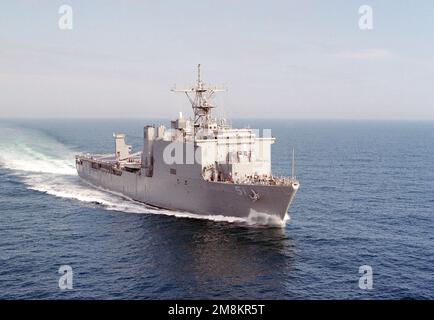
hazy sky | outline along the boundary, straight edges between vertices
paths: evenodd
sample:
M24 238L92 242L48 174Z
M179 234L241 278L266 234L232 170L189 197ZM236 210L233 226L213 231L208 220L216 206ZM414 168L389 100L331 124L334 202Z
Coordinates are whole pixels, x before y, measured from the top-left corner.
M307 118L375 118L434 119L434 2L430 0L408 1L343 0L339 1L240 1L234 0L204 1L54 1L15 1L0 2L0 117L75 117L105 118L109 117L138 118L174 117L178 111L191 112L185 96L169 92L172 86L192 84L195 80L197 63L202 63L204 80L212 84L223 85L229 89L216 100L219 112L228 117ZM364 4L373 6L374 30L360 30L358 8ZM59 6L69 4L73 10L73 30L59 30Z

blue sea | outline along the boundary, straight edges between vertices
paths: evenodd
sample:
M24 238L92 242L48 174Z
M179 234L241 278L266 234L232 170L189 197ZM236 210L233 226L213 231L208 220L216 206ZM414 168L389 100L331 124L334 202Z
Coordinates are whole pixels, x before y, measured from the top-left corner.
M158 210L91 187L79 179L74 169L74 154L88 152L113 152L112 132L124 132L136 151L140 150L143 126L152 120L0 120L0 299L434 299L434 122L377 121L237 120L234 125L271 130L277 140L272 149L273 172L278 175L290 175L292 147L296 152L296 173L301 186L288 213L289 219L282 225L259 225L226 219L197 219L185 213ZM59 285L59 267L67 265L73 269L72 289L60 290ZM372 268L372 289L360 289L359 284L359 268L366 265Z

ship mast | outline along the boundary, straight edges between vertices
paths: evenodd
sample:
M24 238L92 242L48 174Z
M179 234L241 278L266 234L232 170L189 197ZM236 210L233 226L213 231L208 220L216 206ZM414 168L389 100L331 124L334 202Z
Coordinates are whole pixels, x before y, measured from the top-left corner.
M190 88L184 89L179 89L175 88L170 91L175 92L184 92L191 103L194 115L194 128L196 133L196 128L207 128L211 122L211 110L216 107L210 103L210 101L216 92L220 92L225 91L224 89L215 87L206 87L201 78L201 66L202 65L198 64L197 71L197 81L196 85Z

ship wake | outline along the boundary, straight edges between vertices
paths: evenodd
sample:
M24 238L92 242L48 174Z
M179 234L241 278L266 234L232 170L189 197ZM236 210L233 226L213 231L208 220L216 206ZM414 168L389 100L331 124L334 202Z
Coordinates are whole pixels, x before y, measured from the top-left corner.
M246 224L250 226L260 225L273 226L284 226L287 219L283 221L276 217L252 211L248 218L244 219L235 217L198 215L193 213L160 209L143 204L116 193L92 186L78 177L74 163L74 151L50 136L38 130L9 126L0 128L0 166L6 169L23 182L28 189L48 194L56 197L77 200L92 206L102 207L107 210L131 213L161 214L185 218L203 219Z

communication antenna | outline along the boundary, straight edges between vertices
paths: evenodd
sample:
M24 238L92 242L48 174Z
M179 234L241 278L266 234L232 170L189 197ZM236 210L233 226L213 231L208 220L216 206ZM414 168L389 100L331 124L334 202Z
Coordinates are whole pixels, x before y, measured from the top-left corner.
M194 115L194 128L206 128L211 122L211 110L216 107L210 103L211 100L215 93L225 91L225 89L216 87L206 87L202 80L201 69L201 64L198 64L197 69L197 81L196 85L190 88L180 89L174 88L170 91L175 92L184 92L189 100L192 106Z

